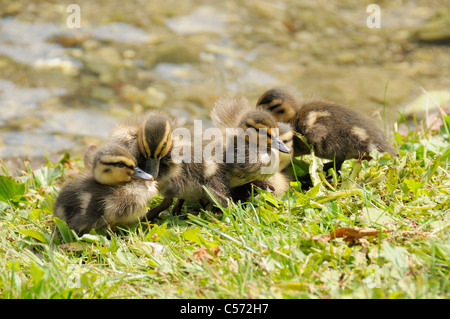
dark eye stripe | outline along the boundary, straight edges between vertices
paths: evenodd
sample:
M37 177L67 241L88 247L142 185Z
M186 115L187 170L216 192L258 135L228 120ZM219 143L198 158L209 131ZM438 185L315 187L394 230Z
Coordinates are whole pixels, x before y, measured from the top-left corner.
M261 133L261 130L264 130L269 139L270 138L271 140L272 136L270 132L267 128L257 128L252 124L248 122L247 121L244 125L244 129L246 130L250 128L250 129L254 129L254 130L258 131L258 134Z
M139 129L138 138L138 146L140 150L143 154L145 158L149 158L151 156L151 152L148 146L148 144L146 140L145 131L145 122L144 122Z
M282 103L277 103L279 104L276 104L272 106L269 107L268 110L273 111L279 107L282 106Z
M246 121L243 126L243 127L245 130L249 128L253 128L254 130L254 126L247 121Z
M134 169L134 167L129 165L127 165L123 162L122 161L118 162L106 162L100 161L101 164L108 166L122 167L126 167L130 169Z

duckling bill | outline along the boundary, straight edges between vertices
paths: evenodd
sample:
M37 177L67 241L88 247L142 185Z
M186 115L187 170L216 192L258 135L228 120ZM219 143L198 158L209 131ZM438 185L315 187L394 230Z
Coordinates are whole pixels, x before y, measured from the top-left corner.
M138 168L136 160L129 151L117 144L108 144L95 151L90 162L91 170L84 173L65 184L57 196L54 208L54 215L67 222L68 226L80 234L87 233L93 228L97 230L109 228L114 229L120 225L126 225L136 222L147 213L146 204L157 194L153 176Z

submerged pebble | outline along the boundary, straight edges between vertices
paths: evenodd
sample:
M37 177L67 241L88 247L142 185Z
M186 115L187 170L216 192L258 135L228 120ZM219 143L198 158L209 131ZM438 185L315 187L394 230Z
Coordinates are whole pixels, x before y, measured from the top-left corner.
M203 6L198 8L188 15L170 18L165 20L167 26L176 33L182 35L204 32L213 33L219 33L225 31L229 18L227 13L220 9L208 6Z
M127 84L122 87L120 93L121 97L133 103L142 105L143 107L150 108L161 108L166 100L168 95L164 92L154 87L149 87L144 90L142 90L132 85Z
M28 116L34 112L39 112L38 106L40 102L42 102L54 96L63 95L66 91L63 89L53 89L38 87L40 88L26 88L20 87L9 81L0 79L0 109L1 115L0 122L0 126L6 126L11 119L19 119L24 116Z
M121 22L111 22L113 23L104 24L93 27L90 33L93 38L100 40L104 40L117 42L137 44L143 44L149 41L149 35L142 30L129 24Z

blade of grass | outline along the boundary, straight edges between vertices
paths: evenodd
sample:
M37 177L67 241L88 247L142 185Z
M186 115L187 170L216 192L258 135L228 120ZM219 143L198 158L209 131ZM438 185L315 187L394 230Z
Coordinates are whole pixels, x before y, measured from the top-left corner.
M227 234L226 233L215 228L213 228L200 218L191 214L188 214L189 219L196 223L197 224L228 239L237 244L250 251L254 253L257 253L257 251L238 240Z

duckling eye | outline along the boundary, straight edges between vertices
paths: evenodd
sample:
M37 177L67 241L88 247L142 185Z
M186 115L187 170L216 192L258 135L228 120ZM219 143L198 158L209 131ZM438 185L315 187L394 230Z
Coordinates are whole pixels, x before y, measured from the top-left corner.
M125 164L123 162L119 162L115 165L120 168L126 167L125 166Z
M284 110L281 110L277 111L277 114L283 114L286 112Z

